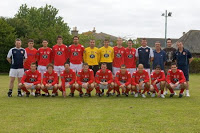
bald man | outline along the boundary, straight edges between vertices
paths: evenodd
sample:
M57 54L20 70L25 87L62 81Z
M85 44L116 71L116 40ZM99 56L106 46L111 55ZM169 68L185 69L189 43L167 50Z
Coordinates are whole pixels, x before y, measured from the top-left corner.
M149 76L148 72L145 70L143 64L139 64L138 67L137 71L134 72L132 76L132 90L135 91L135 97L138 97L138 93L142 91L140 90L143 90L142 95L143 98L146 98L145 93L145 92L149 90L150 87Z

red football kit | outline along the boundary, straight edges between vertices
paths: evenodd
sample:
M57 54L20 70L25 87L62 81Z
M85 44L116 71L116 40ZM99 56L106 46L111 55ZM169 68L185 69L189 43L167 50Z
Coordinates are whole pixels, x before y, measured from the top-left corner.
M22 82L24 85L25 82L30 83L34 83L32 84L36 85L41 83L41 73L37 70L34 72L33 72L30 70L29 70L25 72L21 80L21 84Z
M174 73L173 74L172 70L170 70L168 71L166 80L168 84L172 83L175 84L177 82L182 83L186 82L186 80L182 71L183 70L176 69L178 70Z
M94 74L92 69L88 69L87 73L86 71L85 73L83 69L79 72L78 71L77 79L77 83L80 85L84 84L81 82L89 83L90 84L94 82Z
M47 71L44 73L43 78L43 83L44 85L49 84L50 84L54 85L58 83L58 77L57 73L53 70L51 74Z
M61 79L63 91L65 91L65 83L68 82L70 86L71 85L74 84L76 80L76 73L73 71L75 70L69 69L69 71L64 70L61 74ZM71 87L71 93L74 93L74 87Z
M121 71L119 71L116 73L115 82L116 82L118 86L122 85L123 82L126 86L130 84L131 84L131 76L130 72L126 71L125 74L122 74Z
M126 66L126 68L136 68L136 58L135 53L136 55L136 49L134 48L129 49L128 47L126 48L125 48L124 63Z
M41 48L38 49L37 56L38 65L45 66L46 66L50 63L51 63L53 58L52 55L53 57L52 49L48 47L46 48L41 47Z
M53 49L53 57L54 65L57 66L63 66L66 61L67 61L68 55L68 50L67 46L63 44L61 45L56 44L55 46L54 44L52 51Z
M113 80L112 72L110 70L106 69L105 74L101 69L97 71L95 78L95 82L99 84L101 83L99 82L108 82L109 85Z
M132 76L132 85L136 85L140 83L142 81L144 81L144 83L149 82L149 75L147 71L145 70L144 69L142 73L139 73L139 71L134 72Z
M157 84L158 83L162 81L165 81L165 75L164 71L160 71L158 74L154 71L151 75L151 83L154 87L155 90L158 94L159 91L157 86L152 84L155 82L153 81L157 80ZM163 90L161 90L161 95L163 92Z
M77 45L77 46L73 44L71 45L70 45L68 49L69 51L69 58L71 63L74 64L81 64L83 62L83 58L84 46L83 46L80 44Z
M31 63L35 63L37 58L37 49L33 48L32 50L27 47L28 48L25 48L27 55L27 59L24 63L24 69L30 69Z
M123 63L124 65L124 60L125 48L123 47L119 48L116 46L112 49L114 49L114 53L113 66L114 67L120 68Z

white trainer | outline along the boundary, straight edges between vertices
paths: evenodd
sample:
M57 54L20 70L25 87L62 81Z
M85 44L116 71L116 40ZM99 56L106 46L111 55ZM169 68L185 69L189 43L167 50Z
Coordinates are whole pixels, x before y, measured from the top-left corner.
M156 94L154 93L152 93L151 97L155 97Z
M22 92L22 96L25 96L25 92Z
M138 93L135 93L134 97L138 97Z
M176 97L177 94L174 90L174 94Z
M186 97L190 97L189 90L186 90Z
M165 90L164 95L167 95L169 93L166 91Z
M161 94L160 96L161 98L165 98L164 94Z
M142 94L142 97L145 98L146 98L145 94Z
M30 93L32 94L30 95L35 96L35 93L33 92Z

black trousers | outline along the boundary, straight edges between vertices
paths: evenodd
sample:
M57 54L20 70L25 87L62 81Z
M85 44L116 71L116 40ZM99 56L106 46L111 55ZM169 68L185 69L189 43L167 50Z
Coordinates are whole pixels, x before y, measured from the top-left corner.
M89 69L92 69L94 73L94 77L96 74L96 73L99 69L99 65L92 65L94 66L89 66Z

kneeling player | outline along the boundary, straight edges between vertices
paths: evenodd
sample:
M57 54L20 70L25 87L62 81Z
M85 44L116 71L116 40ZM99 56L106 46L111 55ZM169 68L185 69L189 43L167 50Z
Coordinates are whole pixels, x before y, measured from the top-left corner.
M31 94L31 95L36 96L38 96L40 91L41 85L41 73L37 70L36 69L37 65L36 67L36 63L32 63L31 65L31 69L26 71L23 76L21 80L21 83L19 83L19 87L24 91L26 92L26 96L29 97L30 93L28 90L30 89L32 91ZM34 94L33 89L35 89L36 90Z
M141 90L143 90L142 95L143 98L146 98L145 93L145 92L149 90L150 85L149 80L149 75L147 71L145 69L144 71L144 66L141 64L138 65L138 70L133 73L132 78L132 88L134 92L135 90L135 97L138 97L138 93L141 93Z
M78 72L77 78L77 82L75 86L76 89L80 92L79 96L82 97L83 95L82 88L85 88L86 90L85 96L89 96L90 98L91 94L92 89L93 91L94 85L94 74L91 68L90 70L89 67L87 63L85 63L83 64L83 68L82 70Z
M42 85L41 88L45 93L45 96L50 96L49 93L48 89L49 90L53 90L52 93L52 97L55 97L56 95L56 94L58 87L58 83L57 85L58 81L58 77L57 73L53 70L54 68L53 64L48 64L46 68L48 69L46 70L48 71L44 72Z
M128 96L128 94L131 88L131 76L130 71L129 73L126 69L126 66L125 65L121 65L120 70L116 73L115 80L115 90L116 90L118 94L115 96L120 96L120 92L119 89L120 87L123 91L124 90L126 96Z
M106 63L102 63L101 65L101 69L97 71L96 75L95 76L95 80L96 84L95 85L96 91L99 97L100 95L101 97L101 93L100 89L108 89L107 93L106 93L108 97L110 93L109 93L114 87L112 72L111 71L107 69L107 67Z
M151 78L151 84L150 91L151 91L153 92L151 96L151 97L155 97L155 93L159 94L158 95L158 97L165 98L164 94L163 93L165 86L165 74L163 70L162 72L160 65L158 65L155 67L155 71L153 73L152 71ZM159 90L161 90L160 94L159 91Z
M166 86L169 90L171 92L170 97L173 97L174 95L174 90L180 90L179 97L180 99L183 95L183 93L186 88L186 80L184 76L184 72L183 74L182 70L177 69L177 67L176 63L172 63L171 68L168 72L167 75L167 79L166 77L167 84Z
M58 86L62 86L63 92L63 96L66 97L66 88L70 88L70 92L71 91L69 95L69 96L74 97L75 86L74 82L75 83L76 78L76 74L74 70L70 68L70 64L69 63L65 63L64 65L65 69L61 74L61 85Z

